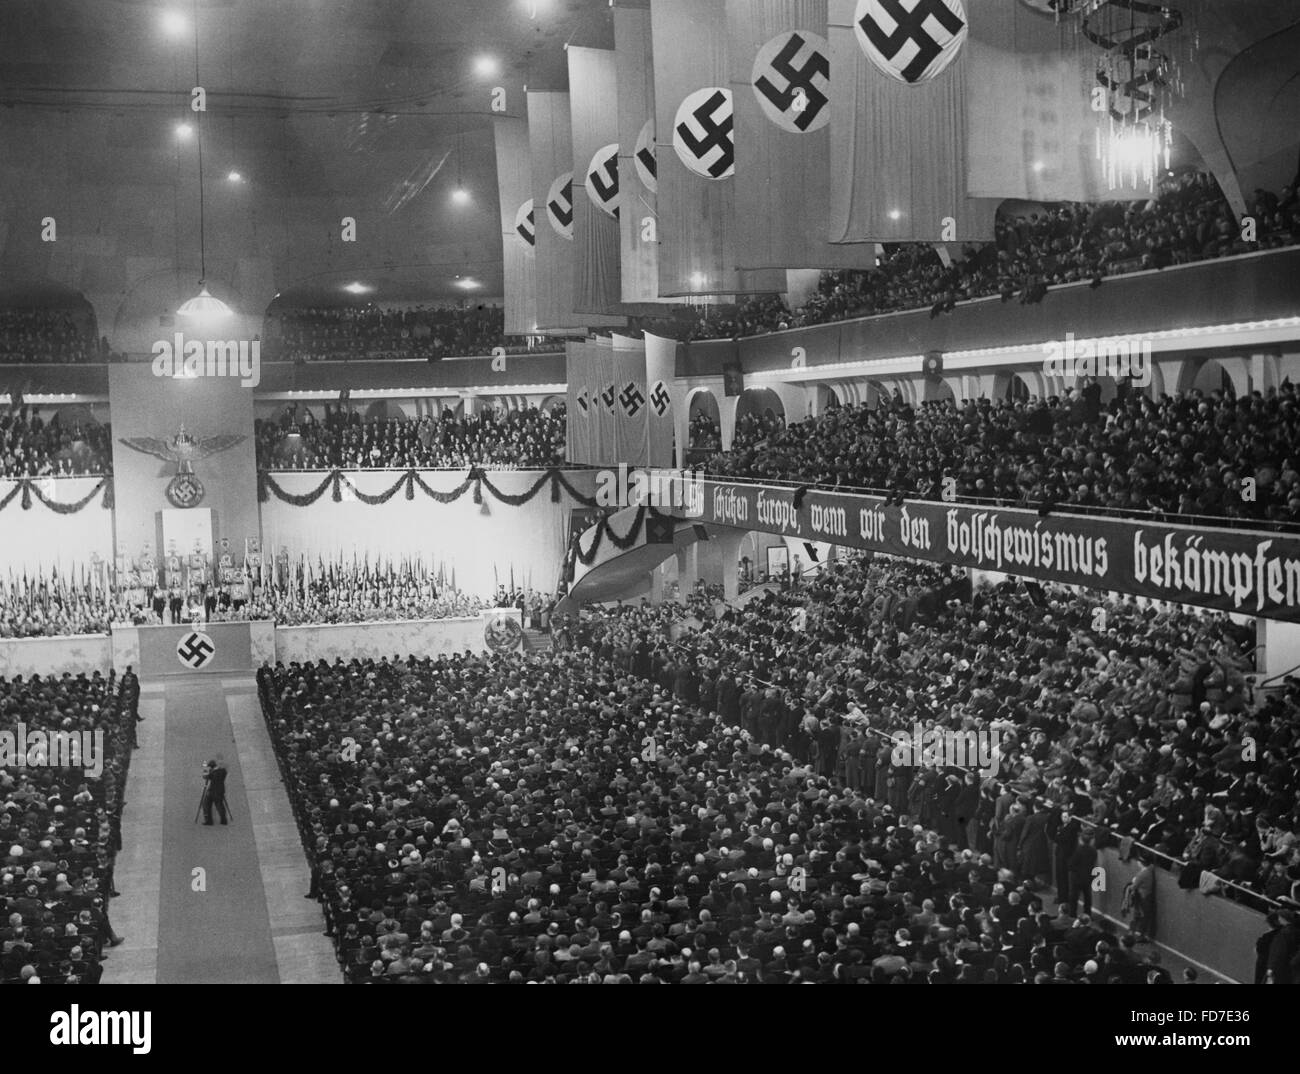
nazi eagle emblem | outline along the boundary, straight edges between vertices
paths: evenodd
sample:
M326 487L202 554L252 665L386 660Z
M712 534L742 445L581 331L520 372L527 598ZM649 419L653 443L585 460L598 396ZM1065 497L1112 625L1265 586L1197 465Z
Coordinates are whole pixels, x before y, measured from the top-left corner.
M196 507L206 494L203 485L193 473L193 462L226 450L247 439L242 435L221 435L208 438L199 438L187 434L182 426L176 435L168 440L148 437L120 438L120 442L133 449L177 464L177 471L165 490L167 499L174 506L180 508Z

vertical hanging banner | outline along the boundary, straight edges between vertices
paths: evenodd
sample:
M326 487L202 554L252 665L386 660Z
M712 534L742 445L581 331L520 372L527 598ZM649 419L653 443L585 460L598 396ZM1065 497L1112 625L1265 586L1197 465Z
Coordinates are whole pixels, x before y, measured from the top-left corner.
M645 341L615 334L612 339L613 353L613 368L616 390L614 462L641 467L650 465L647 436L649 408L646 380L646 346Z
M593 337L588 341L587 352L589 382L593 387L593 457L590 464L607 466L617 462L616 417L618 405L618 392L612 340L607 337Z
M621 292L624 303L666 302L659 297L656 123L652 42L648 0L620 0L614 12L615 57L618 92L618 127L621 206L619 223L621 236Z
M531 335L538 329L535 283L536 218L534 210L528 130L526 121L520 118L502 116L494 119L494 127L503 253L505 331L507 335Z
M737 271L735 193L736 153L734 103L727 57L726 0L651 0L651 19L656 123L659 223L659 296L664 297L780 292L784 287L784 273Z
M1062 34L1076 34L1073 23L1061 23L1053 10L1039 10L1022 3L1006 4L968 3L970 25L969 50L971 72L966 99L967 192L980 197L1088 201L1138 199L1151 197L1146 189L1127 186L1110 189L1097 150L1098 113L1092 110L1090 90L1097 84L1095 54L1062 46Z
M570 46L566 51L568 60L573 158L574 309L580 313L618 315L622 299L619 220L622 201L615 58L613 51Z
M735 256L740 267L781 269L873 267L876 245L854 246L829 242L831 81L825 0L725 0L730 82L734 103L736 142L735 208L736 218Z
M536 237L535 270L539 330L565 334L581 334L583 326L599 325L613 326L625 323L622 318L576 313L574 306L574 215L573 158L568 93L528 92L528 126Z
M992 241L997 202L970 197L967 187L965 109L969 89L968 8L974 0L828 0L832 108L830 124L830 238L832 242L897 241Z
M677 342L673 340L645 333L645 375L648 407L647 422L648 465L659 468L671 468L677 465L674 448L675 416L672 388L676 373Z
M595 412L592 404L597 392L594 388L589 361L589 344L584 341L568 340L566 344L567 403L566 410L566 460L577 465L590 465L596 462L595 439Z

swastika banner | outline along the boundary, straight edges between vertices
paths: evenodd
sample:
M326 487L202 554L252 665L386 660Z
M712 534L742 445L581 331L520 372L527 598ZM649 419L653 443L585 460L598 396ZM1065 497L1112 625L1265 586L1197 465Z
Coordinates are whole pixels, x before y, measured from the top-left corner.
M566 458L569 462L581 465L593 465L597 464L596 437L596 397L598 393L593 369L590 363L590 347L587 342L571 340L566 342L567 407L566 412Z
M644 341L614 334L612 341L612 360L614 379L618 392L617 404L614 414L614 463L626 463L630 466L649 466L647 428L650 409L646 379L646 346Z
M648 465L653 467L668 468L678 465L673 453L675 429L681 416L681 436L685 437L686 424L684 410L673 403L673 386L676 382L676 341L645 333L645 341L647 398L649 403L647 425Z
M528 92L528 123L536 242L535 263L537 322L542 332L581 334L582 327L613 326L625 323L624 319L576 311L574 287L576 264L573 230L575 213L574 166L569 93Z
M992 241L997 200L972 198L967 187L965 108L972 76L966 42L966 4L938 0L829 0L828 32L831 72L830 169L830 238L831 242L904 241Z
M617 88L615 59L613 51L572 46L567 49L569 74L572 142L574 241L574 307L576 312L617 315L622 302L619 217L622 197L618 150Z
M737 223L735 243L736 262L743 268L845 268L874 266L875 244L858 248L829 242L831 83L825 0L726 0L728 55L736 125L735 211Z
M536 221L534 212L529 140L526 119L502 116L495 119L494 127L503 256L505 332L509 335L528 335L535 332L537 323L535 276Z
M624 303L663 303L659 295L656 117L650 15L648 6L627 7L620 4L614 11L620 181L621 291Z
M729 295L784 290L784 273L737 271L736 244L738 223L735 210L736 141L735 96L731 88L726 29L726 0L651 0L651 20L655 99L658 226L659 296Z

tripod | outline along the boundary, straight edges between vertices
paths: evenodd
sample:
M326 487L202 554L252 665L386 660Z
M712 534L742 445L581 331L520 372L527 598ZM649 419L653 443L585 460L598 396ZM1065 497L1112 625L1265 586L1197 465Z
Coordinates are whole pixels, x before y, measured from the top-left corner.
M208 798L208 789L205 787L201 794L193 823L197 824L206 802ZM223 804L225 808L226 822L232 824L233 822L233 812L229 804L228 799L224 799Z

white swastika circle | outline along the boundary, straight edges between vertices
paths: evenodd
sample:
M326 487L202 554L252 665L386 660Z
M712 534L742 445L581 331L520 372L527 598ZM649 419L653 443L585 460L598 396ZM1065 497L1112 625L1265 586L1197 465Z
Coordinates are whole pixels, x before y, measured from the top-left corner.
M907 84L915 84L935 78L956 58L968 36L968 24L961 0L858 0L854 18L854 32L860 46L873 65L891 78Z
M693 173L708 179L722 180L735 174L734 114L732 93L728 88L706 87L689 94L678 108L674 122L673 145L683 164Z
M200 631L191 631L179 640L176 649L178 660L184 666L193 670L200 670L210 662L216 651L215 646L210 636Z
M795 134L812 133L826 127L830 118L829 46L824 38L811 32L800 30L783 33L767 42L757 53L752 72L752 84L755 95L765 115L782 129Z

